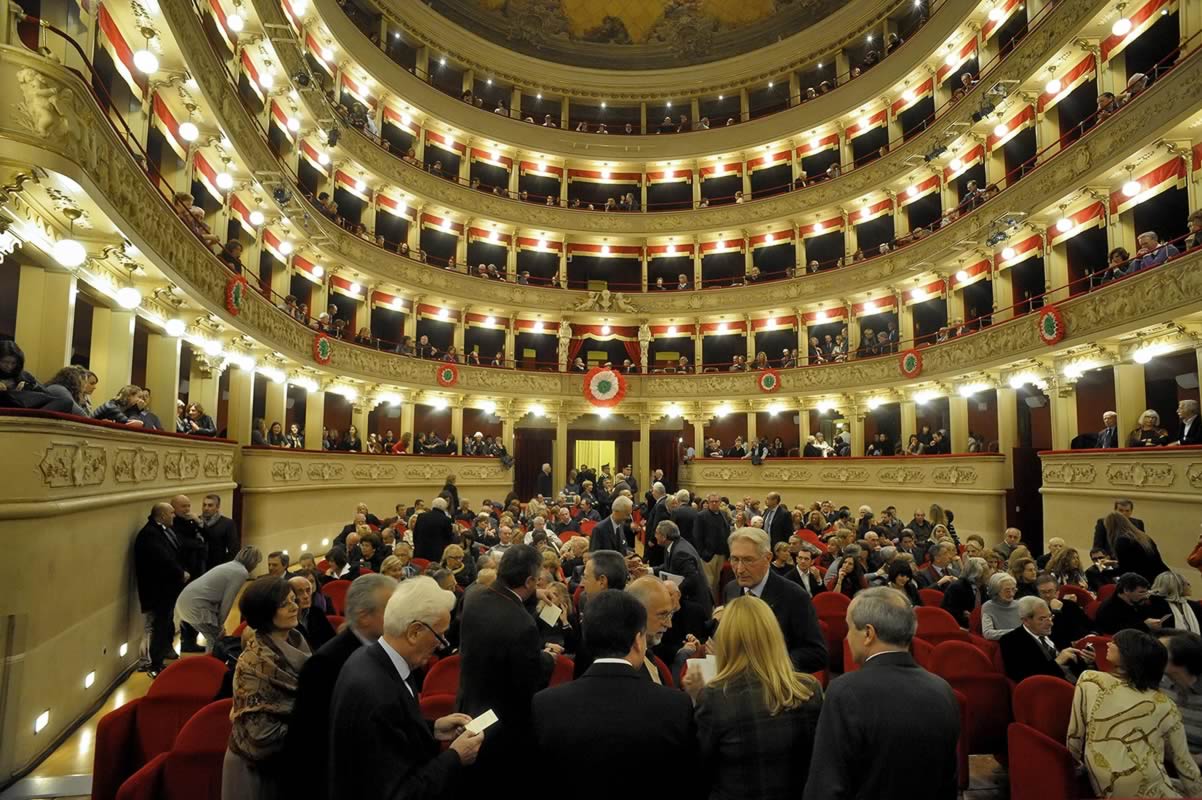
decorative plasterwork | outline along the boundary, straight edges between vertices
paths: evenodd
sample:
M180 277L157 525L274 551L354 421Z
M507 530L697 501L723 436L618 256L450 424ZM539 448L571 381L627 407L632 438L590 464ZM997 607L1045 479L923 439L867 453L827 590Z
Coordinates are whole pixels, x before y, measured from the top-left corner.
M1068 485L1093 483L1096 479L1096 470L1093 464L1066 462L1054 462L1050 463L1044 462L1042 472L1043 484L1061 484Z
M1118 463L1109 465L1106 470L1106 478L1111 485L1118 486L1143 487L1169 487L1175 482L1175 470L1171 464L1138 462L1136 463Z

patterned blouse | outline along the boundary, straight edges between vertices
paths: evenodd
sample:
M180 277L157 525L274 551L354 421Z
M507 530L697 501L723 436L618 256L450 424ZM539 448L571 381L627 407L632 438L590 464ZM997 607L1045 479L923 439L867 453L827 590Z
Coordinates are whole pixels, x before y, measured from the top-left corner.
M263 762L282 751L290 717L295 702L299 672L310 654L310 648L298 630L292 629L284 643L275 642L269 634L257 633L248 640L237 662L233 683L234 696L231 717L233 724L229 744L229 750L251 762Z
M1202 776L1188 749L1181 715L1175 704L1160 690L1137 691L1116 675L1091 670L1083 672L1076 685L1066 745L1076 761L1085 765L1094 790L1100 797L1155 798L1202 795ZM1165 768L1166 759L1172 763L1179 778L1170 778Z

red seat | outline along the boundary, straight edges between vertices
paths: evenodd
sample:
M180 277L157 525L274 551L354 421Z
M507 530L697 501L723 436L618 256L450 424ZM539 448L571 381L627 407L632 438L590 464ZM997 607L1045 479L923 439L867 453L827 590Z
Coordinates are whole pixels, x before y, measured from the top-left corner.
M557 534L561 542L566 544L575 534L572 530L565 530Z
M1050 738L1040 731L1019 722L1009 724L1007 734L1009 753L1008 765L1011 800L1074 800L1081 797L1092 796L1092 792L1084 794L1076 773L1074 761L1069 751L1060 741Z
M1097 593L1097 598L1099 601L1103 601L1109 598L1116 590L1117 584L1111 583L1113 584L1107 584L1100 587Z
M448 694L444 693L430 694L423 690L419 700L419 705L423 718L432 722L454 712L456 694L452 693Z
M1086 608L1095 598L1089 591L1079 586L1067 585L1061 585L1058 589L1058 597L1063 600L1070 595L1075 596L1077 601L1082 609Z
M581 521L579 526L580 534L584 536L590 536L593 529L597 523L593 520L586 519Z
M441 659L429 669L422 686L422 694L457 694L459 685L459 655L452 655Z
M234 637L241 638L247 627L247 623L243 621L236 626L232 634Z
M414 557L410 560L412 564L420 573L424 573L431 563L428 559Z
M825 688L828 683L828 672L825 670L819 670L811 674L813 678L818 681L821 686Z
M342 579L327 582L321 589L321 593L330 600L334 610L338 615L344 615L346 594L351 585L351 581Z
M846 620L847 609L851 600L840 592L828 592L815 595L812 601L820 622L826 625L825 635L831 669L836 672L842 672L844 667L842 642L849 632Z
M930 588L919 589L919 595L922 603L922 607L928 607L941 608L943 602L944 596L943 592L937 589Z
M1087 617L1092 621L1096 620L1097 612L1101 604L1101 600L1093 600L1083 608Z
M579 612L581 604L581 600L584 593L584 586L579 584L573 593L573 598L574 610Z
M555 686L572 680L574 673L574 662L570 657L560 654L556 656L552 673L549 682L548 686Z
M968 754L1004 754L1006 750L1006 726L1012 721L1011 710L1011 684L1005 676L990 672L985 674L959 675L946 679L953 689L962 692L968 701Z
M179 659L163 670L144 697L137 698L104 716L96 728L93 776L93 798L104 800L115 798L123 782L154 758L170 750L178 734L188 720L217 695L227 670L225 663L209 656L196 656Z
M1037 675L1026 678L1018 684L1013 693L1013 705L1015 722L1028 726L1059 742L1065 741L1070 719L1074 687L1067 680L1047 675Z
M324 575L329 569L331 564L324 558L317 562L316 567L319 573Z
M158 755L122 784L116 796L120 800L158 800L163 797L172 800L221 800L223 762L232 726L230 718L233 700L225 699L205 705L186 722L169 751Z
M960 641L945 641L935 646L931 656L929 670L949 681L955 677L997 673L989 657L972 644Z
M916 662L926 670L931 671L930 665L934 647L929 643L921 639L916 638L911 641L911 652Z
M345 617L339 615L327 614L327 619L330 623L332 628L337 632L345 622Z
M969 632L978 635L983 636L982 619L982 613L981 606L976 606L970 614L969 623Z
M860 665L854 661L848 641L845 637L842 643L842 664L844 674L860 670Z
M1112 637L1107 635L1090 635L1080 639L1074 643L1074 647L1085 649L1087 645L1093 644L1093 651L1095 658L1095 666L1100 671L1109 673L1113 671L1114 667L1106 658L1107 645L1112 641Z
M937 605L933 606L925 605L915 609L917 620L917 636L930 640L930 634L953 633L961 633L963 630L952 614Z
M960 720L960 733L957 744L957 768L958 788L962 792L968 788L970 783L970 774L969 755L966 737L970 728L968 714L968 699L962 692L953 690L958 705Z

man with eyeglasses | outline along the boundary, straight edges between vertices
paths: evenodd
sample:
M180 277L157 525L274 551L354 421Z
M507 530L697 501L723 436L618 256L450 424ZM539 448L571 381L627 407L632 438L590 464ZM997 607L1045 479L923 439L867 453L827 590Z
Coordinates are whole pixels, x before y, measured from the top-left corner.
M383 635L373 643L357 650L347 661L338 678L331 704L331 748L329 756L329 796L380 800L404 796L447 796L463 767L474 763L485 738L480 733L467 733L464 728L472 717L462 713L449 714L430 724L423 718L418 702L418 688L414 675L446 641L444 635L450 624L455 595L439 588L432 578L421 576L399 583L384 611ZM440 752L439 741L450 741L449 749Z
M753 594L768 603L781 627L792 662L797 670L811 673L828 667L828 652L810 596L799 585L788 580L771 568L772 550L768 534L759 528L737 528L729 537L730 562L736 578L727 584L724 590L725 603L742 595ZM720 608L714 610L714 619L721 620Z

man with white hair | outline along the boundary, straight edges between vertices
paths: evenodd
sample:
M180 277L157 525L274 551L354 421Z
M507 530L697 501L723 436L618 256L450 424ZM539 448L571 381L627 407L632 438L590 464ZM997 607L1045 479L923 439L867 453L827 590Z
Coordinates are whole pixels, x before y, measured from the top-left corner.
M550 463L544 463L536 480L536 494L540 495L544 498L553 498L552 469Z
M645 530L654 531L660 522L671 519L671 509L668 496L664 484L658 480L652 484L649 499L648 509ZM649 536L645 546L644 560L653 565L657 565L662 561L663 549L651 541Z
M1158 266L1171 258L1179 255L1179 250L1170 243L1161 243L1158 233L1154 231L1146 231L1137 237L1138 248L1131 265L1132 272Z
M1118 423L1118 416L1116 412L1112 411L1105 411L1102 416L1104 427L1097 435L1096 440L1096 447L1104 449L1117 448L1121 446L1121 441L1119 432L1117 427Z
M353 797L371 800L404 797L441 797L449 795L462 767L475 763L484 735L463 730L472 717L462 713L449 714L431 724L422 718L414 672L424 667L436 650L447 645L445 637L456 600L453 593L440 589L432 578L421 576L402 582L394 592L384 612L383 636L352 654L338 677L331 704L328 788L331 797ZM439 741L450 741L449 749L440 752Z
M1007 677L1016 683L1034 675L1047 675L1075 682L1080 671L1093 665L1094 659L1089 652L1069 646L1058 651L1051 638L1053 616L1048 604L1039 596L1028 596L1017 599L1018 611L1021 625L1005 634L998 640Z
M692 545L696 546L694 535L694 528L697 518L697 511L692 502L692 496L688 489L680 489L675 495L678 505L671 511L670 516L671 521L676 524L680 531L681 537Z
M1199 418L1199 402L1191 399L1180 400L1177 409L1177 414L1181 424L1181 432L1176 440L1169 442L1169 446L1194 445L1202 445L1202 422Z
M316 800L339 796L329 794L327 779L331 698L340 673L350 657L362 647L373 644L383 633L385 608L398 584L396 580L383 574L368 574L355 579L347 591L344 608L346 623L344 629L306 660L298 679L296 700L289 724L285 745L286 763L304 764L306 768L289 771L289 778L292 789Z
M175 621L188 623L205 637L205 652L211 652L214 644L225 634L225 622L241 589L262 560L262 554L257 547L246 547L241 549L232 561L217 565L186 586L180 594L175 605Z
M627 553L627 544L625 532L626 526L632 514L633 502L629 497L622 495L614 499L611 505L611 515L594 526L590 539L590 551L605 550L612 550L621 553Z
M453 523L447 512L447 500L441 496L435 498L431 504L431 509L419 515L413 529L414 557L431 561L440 561L445 548L453 542Z

